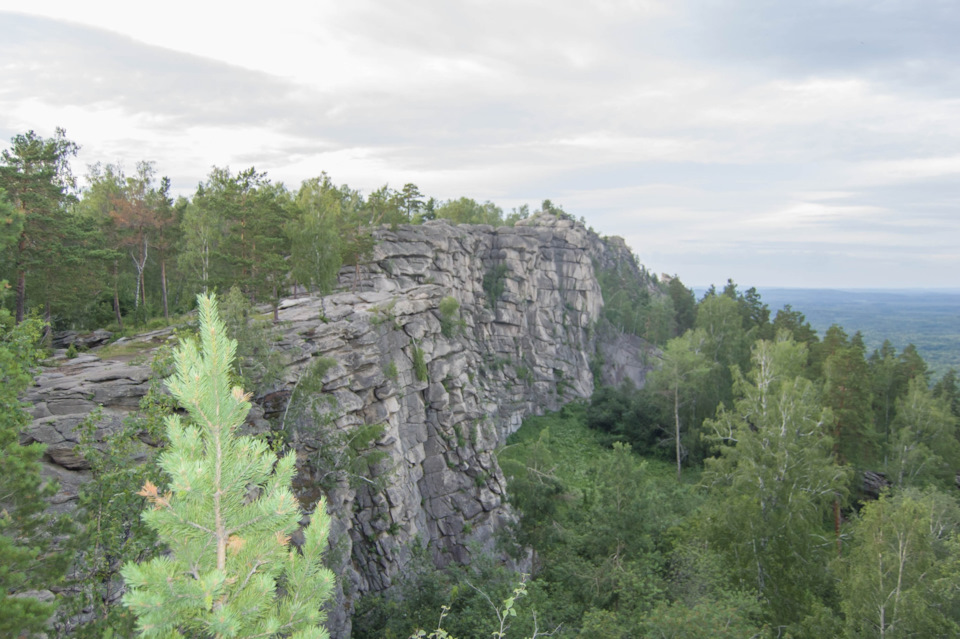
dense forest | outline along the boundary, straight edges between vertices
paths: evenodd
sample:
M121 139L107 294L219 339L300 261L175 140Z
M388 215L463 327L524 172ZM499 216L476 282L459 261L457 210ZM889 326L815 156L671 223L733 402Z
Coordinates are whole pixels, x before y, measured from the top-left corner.
M605 302L603 323L658 345L658 359L643 388L598 386L590 401L573 402L556 414L529 419L498 453L517 521L500 539L499 555L437 570L426 553L412 562L401 583L384 595L369 595L358 602L353 624L355 637L457 636L553 637L948 637L960 634L960 507L958 500L960 389L953 369L935 380L913 346L897 350L888 342L868 353L862 336L835 325L819 336L800 310L787 306L773 313L754 288L742 292L733 281L698 298L679 280L605 267L597 271ZM373 253L372 227L444 218L456 223L511 224L529 215L464 198L438 203L411 184L364 195L321 174L292 191L252 168L238 173L214 167L191 198L171 198L170 183L147 161L128 173L118 165L89 166L82 190L70 167L78 147L60 131L48 140L31 132L15 137L0 161L0 278L6 281L0 308L0 537L1 635L43 631L55 604L10 595L69 579L115 589L123 563L158 557L157 532L140 519L145 499L163 505L165 478L154 455L132 469L127 462L138 439L164 443L163 418L173 410L173 398L157 389L108 447L94 446L92 435L80 445L93 467L76 518L43 511L52 487L37 476L42 445L20 446L18 435L30 418L18 400L54 331L108 328L115 336L179 321L177 316L194 309L197 293L222 292L226 330L237 340L240 360L261 358L247 389L268 377L270 349L260 346L270 322L248 323L250 304L276 305L284 294L331 291L344 267L359 265ZM135 620L124 607L108 607L87 587L61 602L61 620L94 604L95 612L54 630L65 636L131 636ZM155 360L159 379L187 361L163 351ZM285 448L282 439L250 444L260 452ZM504 567L508 556L532 569L524 576ZM137 497L129 486L154 486ZM546 200L542 210L567 215Z
M773 316L753 290L741 294L732 282L695 302L689 290L682 304L691 309L689 329L663 346L660 364L643 389L599 387L589 402L568 404L559 414L529 419L498 454L520 522L502 542L516 553L533 548L533 572L525 582L510 637L549 632L562 637L951 637L960 632L960 521L956 477L960 462L960 390L953 370L931 386L925 363L911 346L898 353L888 345L868 354L858 333L851 336L835 325L820 339L800 312L786 307ZM418 627L435 627L440 606L451 606L441 623L455 636L483 638L500 627L490 604L513 597L518 577L492 563L435 571L424 565L413 572L398 593L364 602L355 622L358 637L404 637Z
M215 166L198 185L192 198L171 196L169 179L159 176L153 162L141 161L130 172L123 166L99 163L87 168L82 189L70 163L79 149L60 129L52 139L31 132L16 136L0 158L0 277L11 289L2 301L19 322L32 313L56 330L106 328L117 331L192 310L196 293L237 287L254 303L276 303L284 293L330 290L341 267L361 263L373 250L370 228L382 224L417 223L442 217L454 223L509 225L529 215L526 206L506 214L491 202L479 203L467 197L442 202L424 196L413 183L396 190L385 186L366 195L346 185L335 185L326 173L305 181L294 192L252 167L238 172Z

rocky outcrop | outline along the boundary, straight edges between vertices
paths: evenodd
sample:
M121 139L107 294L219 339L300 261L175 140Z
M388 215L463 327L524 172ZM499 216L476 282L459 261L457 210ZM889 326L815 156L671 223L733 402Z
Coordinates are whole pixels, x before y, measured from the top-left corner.
M506 485L494 452L527 416L557 409L569 400L588 397L595 387L591 363L597 366L597 329L603 302L594 264L634 262L625 246L606 242L574 221L541 215L512 227L452 226L443 222L378 231L372 260L360 269L344 269L340 282L347 291L321 298L292 298L281 303L276 348L284 353L288 363L282 384L259 400L263 410L255 415L256 428L283 427L298 452L301 467L297 488L304 504L314 504L321 491L327 494L334 519L332 558L342 576L340 604L331 611L331 627L347 637L353 599L360 593L387 589L409 560L415 544L428 544L436 562L469 561L473 552L493 549L494 534L512 516L504 501ZM147 367L80 358L58 369L44 372L26 399L33 404L35 420L27 438L47 443L51 472L79 476L66 482L60 501L68 502L84 472L84 461L72 454L75 424L97 404L104 404L103 437L146 391ZM628 376L643 384L645 345L624 340L606 354L610 382ZM360 474L343 465L333 468L325 446L352 446L351 434L379 424L376 438L352 454L375 461ZM322 411L288 411L289 400L303 401L302 384L320 360L328 363L317 387L330 401Z

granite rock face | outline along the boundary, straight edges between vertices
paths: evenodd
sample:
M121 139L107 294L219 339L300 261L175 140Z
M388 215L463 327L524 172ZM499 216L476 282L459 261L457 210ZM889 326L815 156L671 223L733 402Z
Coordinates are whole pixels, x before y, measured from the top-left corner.
M343 292L321 298L303 297L283 301L275 346L288 361L283 382L260 400L251 422L255 431L282 425L299 454L298 494L307 508L324 492L333 518L331 558L341 576L339 604L331 608L329 625L335 636L349 636L349 617L356 595L388 588L410 559L414 545L428 543L437 564L469 560L476 549L493 550L495 533L513 516L504 501L506 484L494 452L527 416L557 409L570 400L589 397L593 390L598 350L597 328L603 303L594 265L616 261L636 265L624 244L604 241L574 221L541 214L514 227L454 226L440 221L377 231L373 257L368 264L341 272ZM47 442L50 467L63 481L62 502L69 502L84 472L84 461L73 454L73 426L97 404L104 404L104 437L147 391L149 368L79 358L60 370L44 372L26 399L33 405L34 422L27 439ZM641 342L623 339L606 352L604 379L617 384L625 375L642 384L648 348ZM357 454L376 460L362 473L332 467L325 445L351 446L351 434L373 425L381 426L378 436ZM302 383L322 360L325 364L318 387L326 402L323 411L288 410L291 398L303 404Z

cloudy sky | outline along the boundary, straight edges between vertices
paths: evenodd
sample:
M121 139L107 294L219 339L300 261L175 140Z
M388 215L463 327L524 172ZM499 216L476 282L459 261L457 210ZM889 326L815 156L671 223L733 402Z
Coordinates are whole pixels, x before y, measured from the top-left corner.
M688 285L721 284L730 276L743 286L858 287L960 287L960 3L955 0L410 0L290 1L221 3L173 0L162 3L55 0L32 3L0 1L0 141L30 129L47 136L59 125L83 148L74 170L82 175L90 163L153 160L181 194L190 195L212 166L255 167L293 188L321 172L363 191L412 182L439 199L467 196L510 208L548 198L604 234L623 235L651 271L678 274Z

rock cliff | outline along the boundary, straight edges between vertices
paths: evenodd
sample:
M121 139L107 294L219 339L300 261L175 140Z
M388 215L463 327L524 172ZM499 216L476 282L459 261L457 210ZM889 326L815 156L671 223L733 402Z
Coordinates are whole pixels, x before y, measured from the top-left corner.
M283 383L260 399L250 423L261 431L284 424L301 462L297 488L305 504L314 503L323 488L335 519L331 560L341 573L341 604L331 610L331 629L339 636L349 636L349 613L356 595L387 588L410 558L414 544L428 544L436 562L469 561L473 551L493 549L494 535L512 515L504 500L506 485L494 452L527 416L558 408L567 401L590 396L598 369L614 384L626 375L643 384L646 348L641 341L620 335L599 345L597 336L603 302L595 265L638 267L623 243L605 241L572 220L540 214L513 227L453 226L441 221L377 232L373 256L366 265L341 272L343 292L321 298L292 298L281 303L276 345L287 361ZM106 438L146 391L150 373L147 367L83 356L41 374L27 398L36 420L25 438L48 443L48 468L62 480L59 504L68 505L83 478L85 463L73 453L75 425L98 403L105 407L100 433ZM357 453L375 461L361 473L331 473L329 456L321 455L331 442L349 447L352 433L378 424L377 437ZM322 412L286 410L320 357L329 364L322 369L321 394L331 400ZM161 333L144 338L161 342L169 336Z

